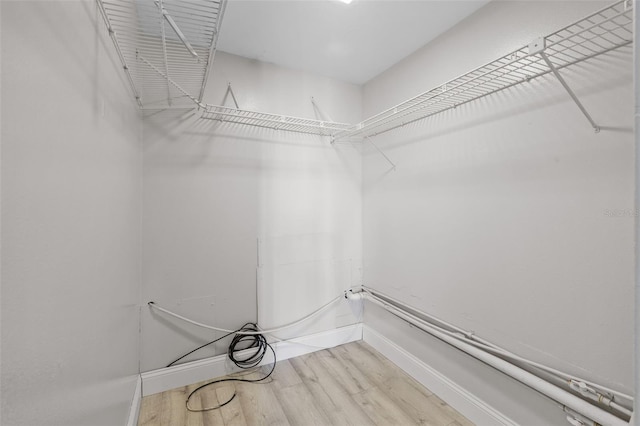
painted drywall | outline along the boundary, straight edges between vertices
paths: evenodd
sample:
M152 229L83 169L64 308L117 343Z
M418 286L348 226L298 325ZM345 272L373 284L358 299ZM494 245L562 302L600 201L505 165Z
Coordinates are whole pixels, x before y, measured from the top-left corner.
M640 84L638 83L640 80L640 9L634 8L634 73L635 95L635 171L636 175L635 186L635 211L640 213ZM640 229L638 215L636 213L635 242L635 315L634 353L636 353L634 367L634 395L640 395L640 357L636 355L640 353L640 259ZM640 421L640 416L635 415L634 419L636 426ZM634 408L638 408L637 402Z
M344 289L361 282L361 152L350 144L331 144L328 137L298 134L199 119L197 112L188 110L150 112L144 120L144 197L143 302L152 301L200 322L232 330L249 321L257 321L266 328L296 320L329 301ZM294 116L356 123L361 117L361 87L220 52L216 56L204 99L208 103L223 104L229 81L241 108ZM141 369L146 371L163 367L180 355L222 334L188 325L143 307ZM345 302L313 321L276 335L281 338L304 335L353 323L359 319ZM228 339L184 359L191 360L224 353L229 343ZM316 111L310 101L313 95L321 111ZM234 102L228 94L225 105L232 106Z
M135 388L138 363L140 268L141 121L94 1L1 1L2 110L2 284L1 319L2 367L2 425L125 425Z
M364 283L530 358L632 393L633 361L633 246L634 206L632 54L630 47L561 71L603 130L597 135L553 76L545 76L373 139L397 167L395 171L373 148L365 151L363 163ZM532 41L608 4L599 2L546 2L494 1L424 48L364 86L364 111L367 116L435 86ZM498 377L476 371L475 364L403 326L389 327L387 315L366 306L365 324L372 325L428 363L434 363L448 376L524 424L564 423L563 417L550 402L545 409L522 409L521 393Z

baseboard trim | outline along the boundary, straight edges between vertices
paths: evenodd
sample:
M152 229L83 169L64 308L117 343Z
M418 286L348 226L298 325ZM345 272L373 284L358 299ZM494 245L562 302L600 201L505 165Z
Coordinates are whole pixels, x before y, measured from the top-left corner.
M142 396L145 396L229 374L239 369L229 361L226 355L218 356L170 367L142 373ZM355 341L362 340L363 332L362 323L352 325L276 343L273 345L278 361L287 359L324 349ZM269 353L261 364L268 364L272 362L272 357Z
M141 375L137 375L136 383L136 387L134 393L127 422L127 426L137 426L138 422L139 415L142 396L142 380Z
M517 426L517 423L443 375L404 349L370 327L364 325L363 330L363 340L389 359L417 381L422 384L475 424L484 425L502 425Z

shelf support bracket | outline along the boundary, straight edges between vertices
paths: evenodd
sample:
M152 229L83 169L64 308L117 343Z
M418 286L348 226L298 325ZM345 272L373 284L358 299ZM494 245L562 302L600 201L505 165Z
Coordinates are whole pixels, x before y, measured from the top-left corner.
M234 93L230 82L229 82L224 96L221 104L223 107L226 103L228 96L231 95L232 100L235 106L235 109L240 109L240 108Z
M198 58L198 55L193 48L170 14L166 10L162 4L160 0L155 1L156 6L160 9L162 15L172 28L185 47L194 58Z
M313 97L311 97L311 102L314 110L314 114L316 118L316 120L327 122L333 122L333 119L320 108ZM330 135L330 142L333 146L335 140L332 135L331 137Z
M373 142L369 136L365 136L365 139L381 154L392 167L392 171L396 171L396 166L382 150L375 144Z
M315 115L316 115L316 119L323 121L333 122L334 121L328 114L324 113L320 107L319 107L314 98L315 97L311 97L311 102L313 106Z
M150 62L141 55L138 55L138 59L144 63L156 73L164 78L172 85L178 90L195 103L195 104L199 109L201 108L206 110L206 105L200 102L193 96L185 90L168 76L166 75Z
M577 97L573 91L550 60L543 50L539 52L539 53L542 58L555 76L565 89L594 129L595 133L600 133L600 128L595 122L586 109Z

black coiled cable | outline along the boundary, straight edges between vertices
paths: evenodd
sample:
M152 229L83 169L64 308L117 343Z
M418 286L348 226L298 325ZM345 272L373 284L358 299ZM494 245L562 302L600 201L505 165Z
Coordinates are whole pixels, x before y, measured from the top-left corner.
M262 334L241 334L245 332L257 333L260 331L256 323L247 323L237 330L199 347L172 362L169 366L188 355L208 345L216 342L232 334L236 333L229 346L228 351L228 357L236 366L242 369L248 369L258 366L262 361L268 349L271 350L273 357L273 362L271 370L263 377L259 379L251 379L229 378L218 379L200 386L192 391L188 396L186 402L186 407L188 411L195 412L203 412L218 409L230 403L236 396L235 390L230 399L214 407L198 408L191 407L189 403L194 394L207 387L217 383L233 381L240 382L254 383L261 382L269 378L275 369L276 363L276 356L275 351ZM245 350L249 352L245 355L239 354Z

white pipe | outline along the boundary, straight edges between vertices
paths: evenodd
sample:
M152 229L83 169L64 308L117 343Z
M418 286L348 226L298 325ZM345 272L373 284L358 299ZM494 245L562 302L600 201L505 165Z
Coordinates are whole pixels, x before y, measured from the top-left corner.
M445 321L421 311L418 310L393 297L374 289L362 285L362 289L367 292L376 295L382 296L382 298L386 299L394 303L394 304L403 306L413 311L418 313L431 321L436 322L452 330L474 339L477 337L469 332L463 329ZM496 346L487 342L482 342L490 346Z
M241 335L249 335L268 334L280 331L295 326L316 316L327 309L332 305L343 298L343 295L339 295L321 307L304 317L291 323L280 326L279 327L265 330L261 329L256 332L236 332L236 330L231 330L215 327L195 321L163 308L154 302L148 302L148 304L151 308L156 309L178 319L199 327L221 332L228 333L234 333Z
M618 396L627 400L633 402L633 397L623 393L584 379L561 371L522 357L477 336L471 332L460 328L412 307L379 291L363 286L364 291L374 296L379 295L395 304L406 308L423 316L433 322L439 323L445 327L465 336L471 342L466 342L489 351L529 365L556 376L564 380L582 382L591 386L603 392ZM617 409L625 414L629 415L629 410L622 406L614 403L611 407ZM437 326L421 319L419 320L429 326ZM458 337L453 333L449 333L453 337Z
M589 403L527 371L472 345L457 339L433 327L426 326L414 316L406 313L365 293L364 298L382 307L396 316L410 323L428 333L502 372L563 405L603 425L618 426L628 426L627 422Z

